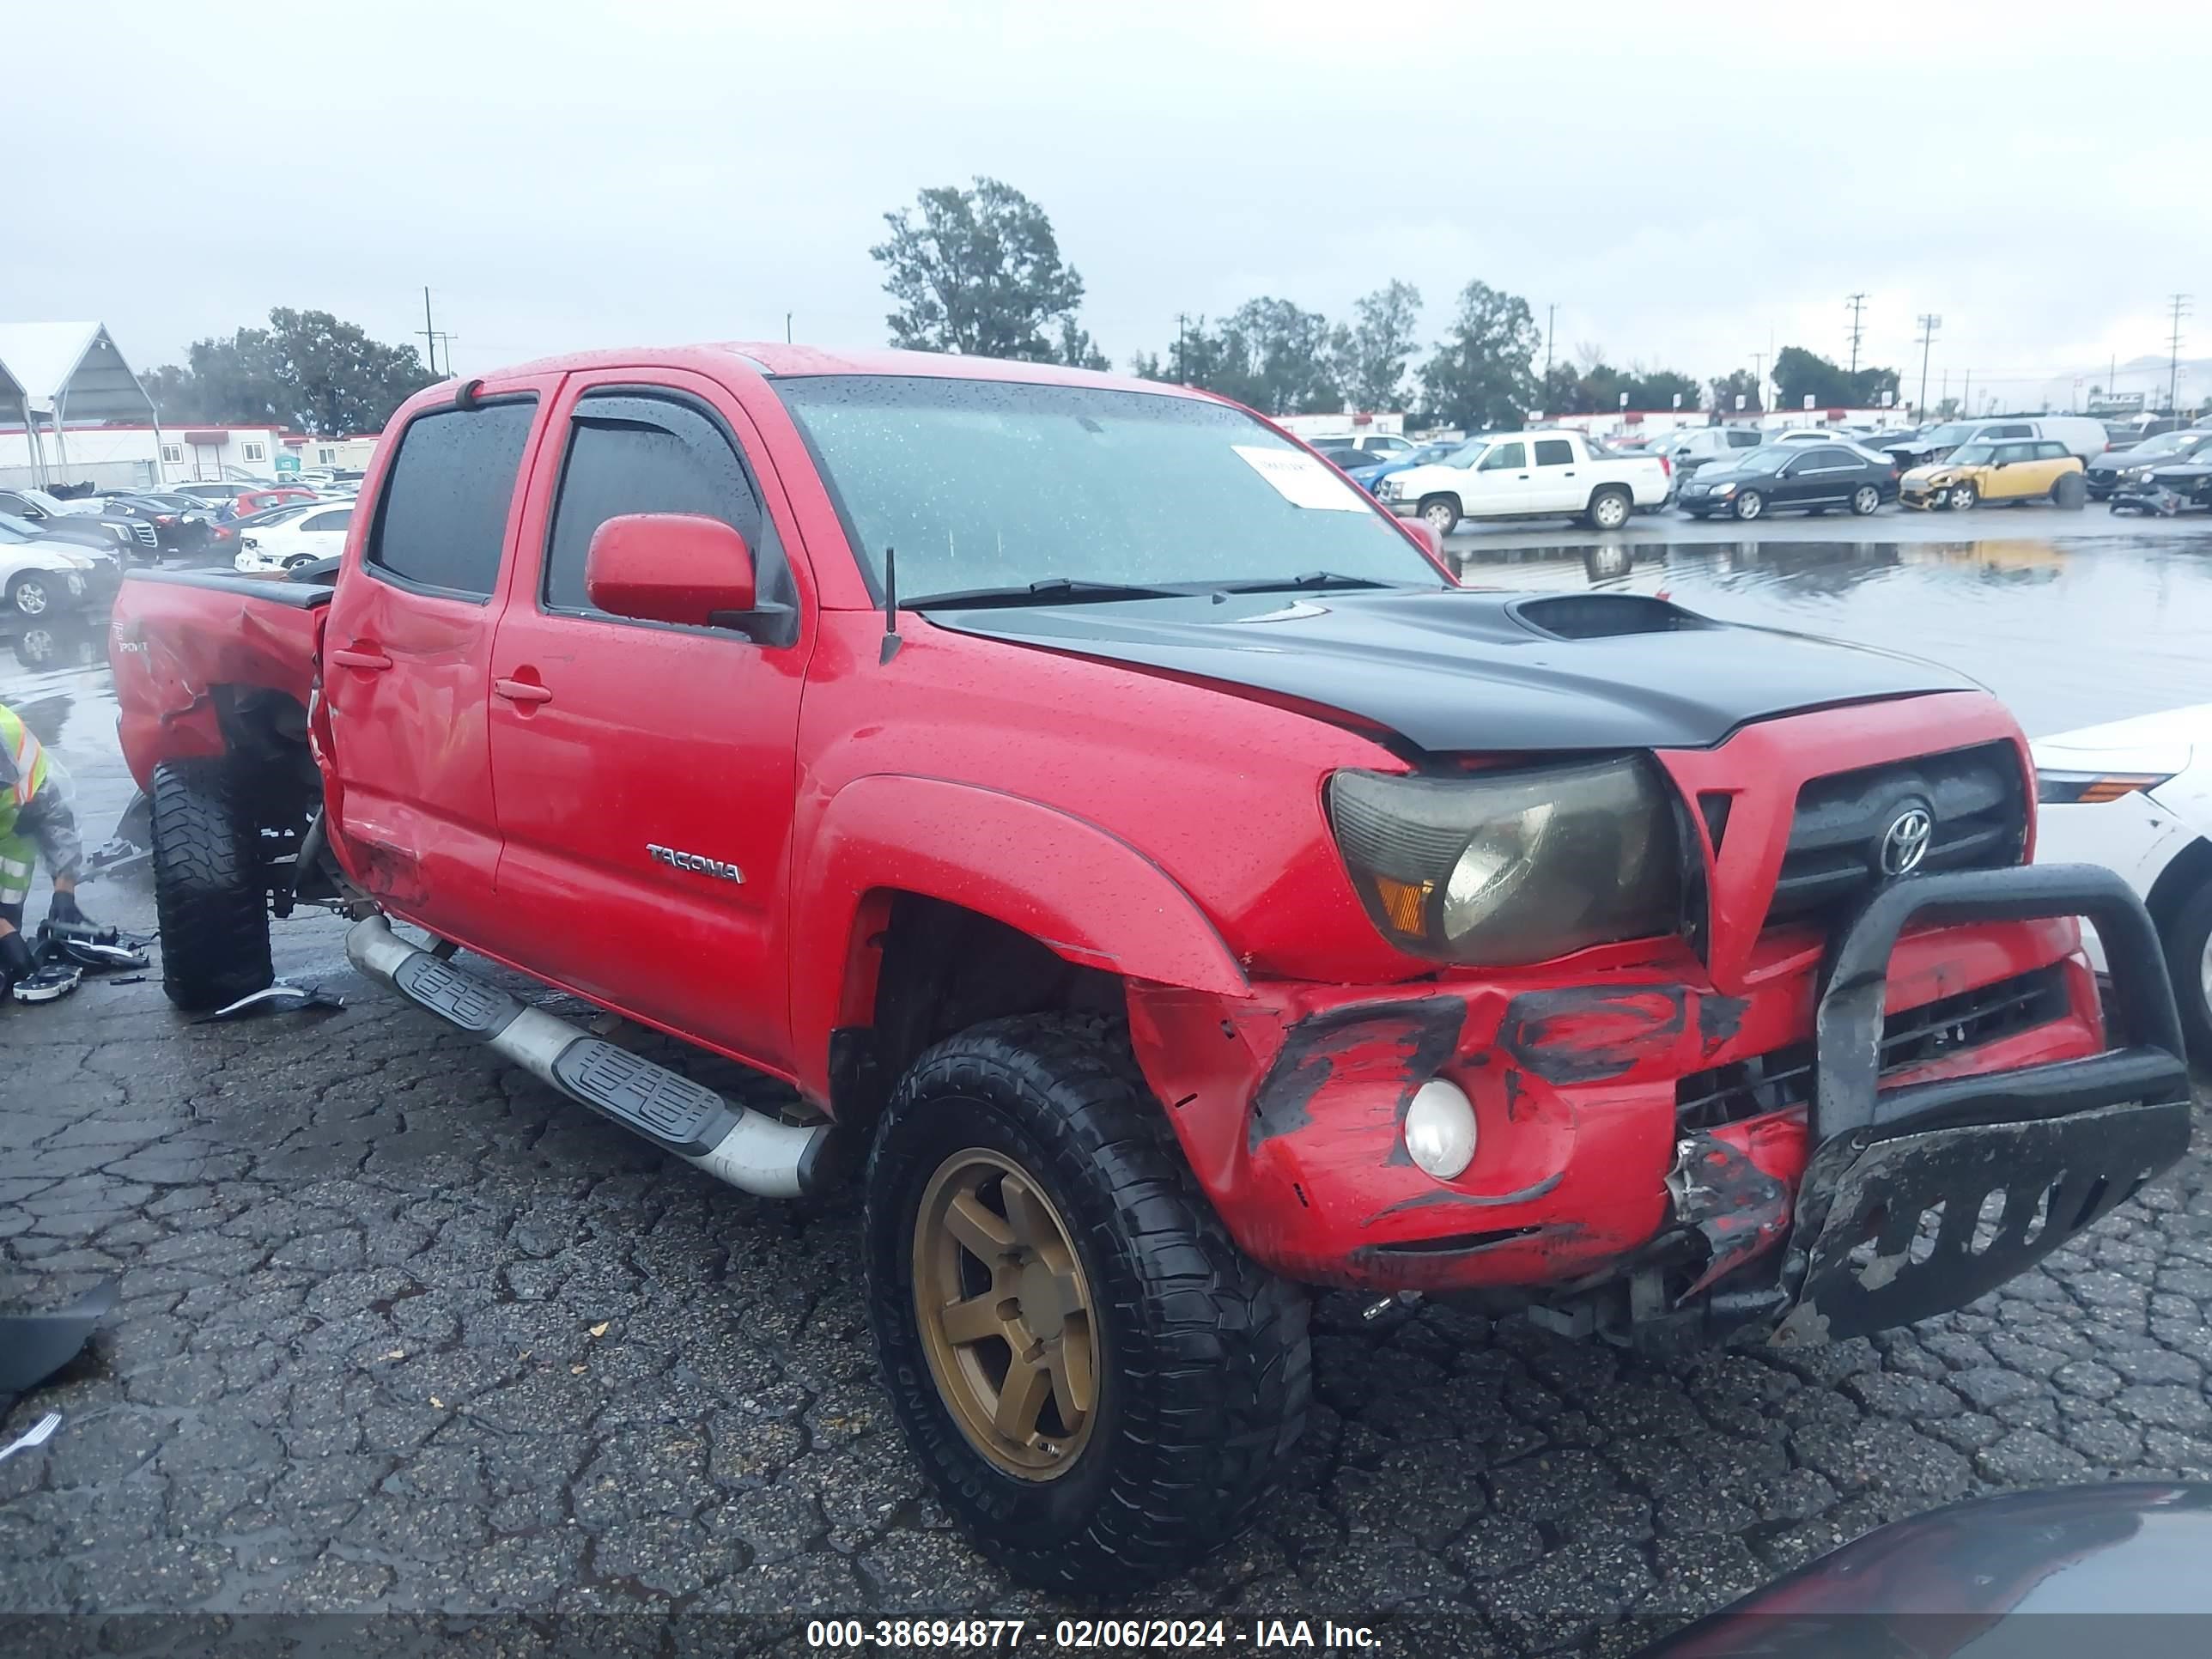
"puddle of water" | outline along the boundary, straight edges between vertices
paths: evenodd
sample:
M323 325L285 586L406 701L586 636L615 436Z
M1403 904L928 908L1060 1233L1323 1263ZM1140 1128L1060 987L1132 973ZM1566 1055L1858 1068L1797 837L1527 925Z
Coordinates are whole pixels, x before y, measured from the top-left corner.
M2032 736L2212 699L2212 536L2063 542L2028 538L1970 541L1843 542L1805 539L1699 543L1622 542L1459 550L1463 580L1476 585L1662 592L1685 606L1717 617L1848 640L1936 660L1975 677L2007 702Z

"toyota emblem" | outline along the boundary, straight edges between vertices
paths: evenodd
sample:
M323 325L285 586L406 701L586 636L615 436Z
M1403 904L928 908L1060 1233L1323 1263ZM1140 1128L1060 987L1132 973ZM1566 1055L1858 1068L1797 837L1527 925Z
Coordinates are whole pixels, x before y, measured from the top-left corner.
M1923 860L1932 837L1933 820L1929 810L1914 805L1900 811L1890 822L1881 837L1879 857L1881 872L1891 877L1903 876L1915 870Z

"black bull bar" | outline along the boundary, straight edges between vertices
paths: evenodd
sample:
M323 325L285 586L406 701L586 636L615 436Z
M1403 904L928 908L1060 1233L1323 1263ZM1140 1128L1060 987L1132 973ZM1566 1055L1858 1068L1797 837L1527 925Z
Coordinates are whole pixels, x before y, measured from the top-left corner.
M1827 962L1817 1012L1808 1163L1780 1273L1788 1304L1770 1340L1788 1346L1899 1327L1965 1305L2027 1269L2122 1203L2186 1152L2191 1131L2191 1094L2180 1024L2158 937L2144 905L2114 872L2092 866L2044 866L1909 877L1878 892L1838 935ZM2113 987L2107 1018L2125 1044L2093 1056L1884 1089L1878 1087L1887 963L1899 933L1910 922L1936 926L2072 915L2091 919L2104 945Z

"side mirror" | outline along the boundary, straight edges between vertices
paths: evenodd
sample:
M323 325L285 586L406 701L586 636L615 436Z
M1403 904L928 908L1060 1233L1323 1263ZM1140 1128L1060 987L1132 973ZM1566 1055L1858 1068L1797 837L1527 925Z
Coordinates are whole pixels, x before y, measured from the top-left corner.
M1443 562L1443 543L1434 526L1425 519L1418 518L1399 520L1400 525L1421 544L1431 558Z
M752 554L743 536L732 526L705 516L671 514L623 514L605 520L593 534L586 554L586 587L592 604L611 616L692 626L712 626L719 617L756 609L756 573Z

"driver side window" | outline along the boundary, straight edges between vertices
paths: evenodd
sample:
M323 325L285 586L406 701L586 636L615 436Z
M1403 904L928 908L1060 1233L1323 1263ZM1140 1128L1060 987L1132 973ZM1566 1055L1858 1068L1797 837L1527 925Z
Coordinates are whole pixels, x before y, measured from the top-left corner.
M1485 453L1478 470L1484 471L1521 469L1526 465L1526 451L1523 443L1515 442L1493 447Z

